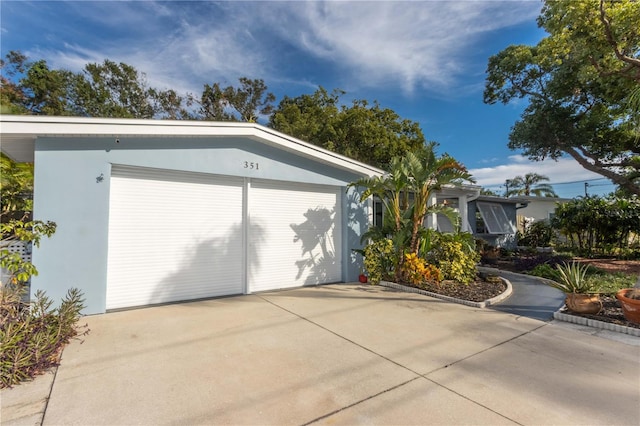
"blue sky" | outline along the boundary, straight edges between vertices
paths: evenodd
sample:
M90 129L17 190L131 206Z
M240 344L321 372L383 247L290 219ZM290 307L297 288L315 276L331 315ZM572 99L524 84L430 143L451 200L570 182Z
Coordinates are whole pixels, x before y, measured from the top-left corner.
M584 195L584 181L590 181L589 193L607 193L615 189L611 182L583 169L571 158L533 163L507 147L509 131L527 103L523 101L505 106L482 104L487 58L512 44L535 44L546 34L535 25L542 5L541 1L482 1L270 2L147 1L117 2L16 1L2 0L0 4L2 57L10 50L20 50L34 60L45 58L51 67L80 71L85 64L106 59L131 64L146 75L150 86L200 94L204 84L236 85L239 77L262 78L279 101L285 94L292 97L314 92L319 85L329 90L339 88L347 92L342 100L365 99L396 111L400 116L420 123L426 138L440 143L439 153L448 153L468 167L480 185L502 192L504 180L532 172L548 176L560 197Z

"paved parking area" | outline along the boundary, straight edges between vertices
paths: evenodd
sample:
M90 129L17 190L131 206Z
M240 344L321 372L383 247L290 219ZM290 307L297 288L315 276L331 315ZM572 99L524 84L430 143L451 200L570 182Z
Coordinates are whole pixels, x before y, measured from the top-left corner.
M82 344L74 342L64 350L42 424L514 424L640 424L640 347L612 341L542 321L488 309L473 308L369 285L341 284L203 301L119 312L84 318L92 331ZM11 424L27 424L16 418Z

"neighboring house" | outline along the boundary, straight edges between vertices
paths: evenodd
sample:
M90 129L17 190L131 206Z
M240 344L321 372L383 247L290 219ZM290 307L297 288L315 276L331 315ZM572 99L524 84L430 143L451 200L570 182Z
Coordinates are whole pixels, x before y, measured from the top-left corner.
M556 208L558 204L562 204L573 200L568 198L537 197L524 197L527 201L527 206L519 210L517 223L519 231L523 231L523 218L533 219L534 222L550 220L553 216Z
M18 162L35 162L34 219L55 221L58 226L56 233L33 250L33 261L40 273L31 280L31 294L41 289L57 301L73 286L84 292L86 314L102 313L108 310L325 283L356 281L361 266L352 249L361 247L360 238L373 220L369 203L360 203L358 192L346 186L359 178L382 175L380 170L253 123L109 119L1 115L0 120L1 150Z
M515 197L506 198L491 196L480 196L470 202L468 208L468 217L474 236L483 240L489 245L494 247L515 248L517 243L516 239L517 223L517 213L526 206L528 202L525 198Z
M457 213L460 218L466 218L468 214L467 208L469 201L479 197L481 187L470 185L463 185L459 186L447 185L443 188L434 194L429 204L443 204L451 208ZM449 219L443 214L432 214L427 216L424 225L429 228L436 229L441 232L454 232L455 228ZM384 211L382 203L378 198L374 202L374 215L373 222L375 226L382 227ZM459 226L461 231L466 232L472 232L472 228L467 220L460 220ZM412 194L409 194L409 198L412 199Z
M506 198L480 195L481 187L473 185L467 185L455 186L449 185L436 192L432 199L431 204L444 204L458 213L460 231L472 233L476 238L486 241L488 245L495 247L516 248L517 214L528 203L525 198L518 197ZM446 233L455 232L456 228L444 214L431 214L425 222L425 226ZM383 211L381 202L377 200L374 204L374 225L382 226Z

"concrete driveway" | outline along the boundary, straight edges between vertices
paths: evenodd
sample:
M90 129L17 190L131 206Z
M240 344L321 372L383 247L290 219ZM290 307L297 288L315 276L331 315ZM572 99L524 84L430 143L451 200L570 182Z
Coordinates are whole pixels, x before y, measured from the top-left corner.
M84 318L92 331L82 344L74 342L66 348L52 388L43 424L54 424L354 424L640 424L640 348L595 337L549 323L492 310L472 308L418 295L365 285L330 285L126 311Z

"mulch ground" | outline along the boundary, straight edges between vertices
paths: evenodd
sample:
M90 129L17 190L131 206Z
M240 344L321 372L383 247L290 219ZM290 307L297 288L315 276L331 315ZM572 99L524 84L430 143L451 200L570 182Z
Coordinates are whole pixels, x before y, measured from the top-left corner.
M446 281L439 284L427 283L418 287L424 290L442 295L475 302L481 302L490 299L503 293L507 287L503 282L495 283L480 281L468 284L463 284Z

